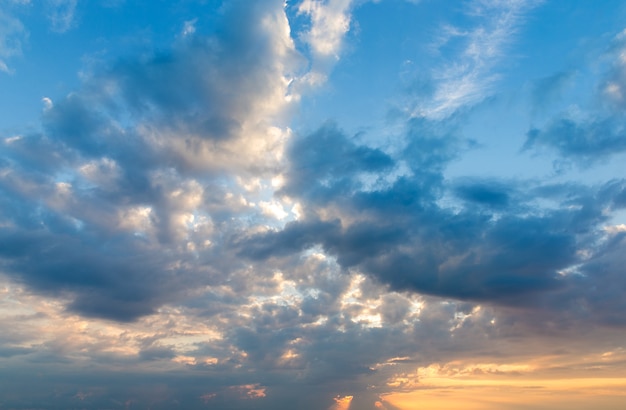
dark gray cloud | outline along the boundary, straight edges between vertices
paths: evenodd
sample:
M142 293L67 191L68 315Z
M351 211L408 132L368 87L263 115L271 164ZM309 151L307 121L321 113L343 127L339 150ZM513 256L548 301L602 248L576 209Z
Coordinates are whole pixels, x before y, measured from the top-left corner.
M334 402L332 393L319 386L312 385L305 389L295 389L293 384L270 386L263 386L252 384L229 385L233 380L221 381L218 375L183 375L172 373L166 373L158 376L148 373L131 372L123 375L116 372L100 372L96 375L85 372L80 372L80 379L74 373L53 376L41 375L37 382L37 386L26 399L23 395L22 388L28 381L28 375L19 372L9 379L6 374L0 376L3 382L0 391L3 397L0 403L9 408L37 408L56 409L79 408L102 409L124 409L128 408L147 409L202 409L211 408L237 410L254 409L283 409L295 407L307 410L329 409ZM374 410L375 395L369 394L369 399L359 409ZM256 397L249 391L255 388L262 388L266 397Z
M606 207L619 207L623 182L615 181L598 188L563 185L559 187L525 182L463 179L446 183L441 172L459 149L458 140L444 133L429 135L438 126L418 122L410 132L411 141L401 157L412 170L386 186L364 189L358 185L359 178L366 174L372 153L371 149L351 150L342 164L363 164L341 174L340 178L333 177L322 164L319 175L307 168L306 183L301 170L303 156L311 164L322 163L335 144L342 146L348 139L335 131L333 141L318 137L328 131L324 128L294 143L291 153L292 169L285 192L305 200L306 219L288 224L283 230L255 235L240 241L241 253L255 260L298 252L320 244L345 269L354 269L371 275L396 290L507 305L532 305L534 299L545 293L555 292L569 286L559 272L582 262L580 249L593 248L600 224L607 221ZM439 204L449 190L462 201L460 209ZM542 208L535 205L537 200L556 201L556 208ZM385 168L374 173L373 179L382 178L385 171L393 168L386 159ZM312 139L321 146L305 150Z
M622 231L609 231L607 240L587 259L567 273L566 286L550 298L545 298L538 304L550 315L560 320L564 327L574 327L581 321L588 323L600 324L611 327L622 328L626 323L623 317L619 312L624 308L624 300L623 296L626 291L626 282L623 275L624 252L626 248L626 232Z
M289 178L284 188L280 189L279 194L296 195L303 197L310 201L327 201L333 198L340 198L361 189L361 184L353 177L358 174L369 173L378 173L390 169L394 164L393 160L381 150L359 145L345 136L334 123L327 123L308 136L295 140L288 150L291 163Z
M510 188L505 185L504 184L492 181L464 181L466 182L461 182L453 189L456 196L465 201L492 208L506 208L509 204L510 206L511 196Z
M176 272L163 267L168 262L156 253L142 248L141 240L119 237L103 238L66 226L66 232L44 227L38 231L20 232L5 230L0 238L3 270L22 282L41 292L56 296L69 296L73 299L68 308L87 316L103 317L124 321L132 320L140 316L152 313L154 309L176 294Z
M37 381L38 389L26 400L22 394L3 394L1 403L10 408L28 404L50 408L65 408L81 404L87 408L101 408L107 400L116 400L104 408L118 408L131 401L139 408L249 408L288 408L294 405L307 409L328 409L337 395L355 394L362 403L360 408L373 409L378 393L366 391L361 377L374 377L377 373L370 367L395 355L407 353L415 341L405 344L400 327L391 331L382 328L368 329L355 322L339 303L323 312L328 319L324 324L313 325L317 317L299 315L297 306L286 306L267 301L251 309L240 301L223 305L219 316L209 318L195 317L193 330L205 323L223 323L225 338L209 342L197 343L197 350L187 353L192 356L201 357L208 355L219 358L219 363L199 363L179 370L153 372L153 366L167 366L174 350L160 341L173 334L140 335L138 339L140 350L137 354L120 356L107 352L110 343L103 334L96 345L89 339L67 347L61 339L21 354L31 354L22 367L13 372L0 371L0 379L12 374L2 385L3 393L22 388L26 377L34 369L47 369ZM90 366L81 370L70 358L81 348L90 350ZM346 290L345 276L322 270L318 275L342 285L339 294ZM266 397L253 398L250 389L263 389ZM131 338L132 327L125 327L123 338ZM238 349L247 354L228 358ZM235 315L227 321L223 321L231 309ZM284 357L289 350L298 356ZM266 295L276 295L276 290L270 289ZM242 319L241 313L249 314L250 318ZM245 297L245 292L240 292L239 297ZM98 353L98 347L106 350ZM56 377L48 377L51 371ZM316 275L315 280L322 282Z

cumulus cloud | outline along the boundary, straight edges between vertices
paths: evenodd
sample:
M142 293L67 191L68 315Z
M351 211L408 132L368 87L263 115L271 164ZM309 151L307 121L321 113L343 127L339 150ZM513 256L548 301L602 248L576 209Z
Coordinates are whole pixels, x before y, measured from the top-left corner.
M326 82L327 77L335 63L339 60L345 39L345 35L350 31L351 14L354 4L354 0L304 0L298 4L298 15L303 15L309 17L310 25L308 29L299 33L300 39L309 47L311 69L297 83L302 87L318 86Z
M338 58L343 38L350 28L350 19L349 10L353 0L329 0L325 1L315 0L304 0L299 5L298 12L310 16L311 20L311 27L309 31L303 34L305 41L309 44L313 51L314 55L321 57L329 57Z
M335 258L343 270L365 272L395 290L512 306L533 305L535 299L569 287L571 278L563 278L560 273L586 261L584 252L601 252L593 246L601 233L600 226L607 221L606 210L618 206L622 181L594 189L563 186L558 190L554 187L520 181L477 181L461 179L449 185L442 176L445 165L458 152L459 146L452 133L448 139L427 135L438 126L414 121L411 133L417 136L400 157L413 172L366 190L358 182L365 173L374 173L374 179L394 166L394 159L379 151L363 146L349 146L345 135L333 128L324 127L313 134L295 140L290 151L291 167L283 193L301 200L304 206L304 219L287 224L283 230L255 234L240 242L242 254L256 260L297 253L318 245ZM340 147L341 162L328 162L329 152L310 143ZM449 190L462 201L459 207L446 207L440 202ZM556 205L549 208L537 207L535 201L550 201ZM342 167L342 172L334 172L332 167ZM333 135L333 144L324 138Z
M238 230L230 224L220 226L218 208L226 206L229 212L260 212L241 197L239 210L226 204L239 196L237 185L219 188L218 177L231 181L233 171L243 177L262 174L270 176L281 160L281 150L289 132L280 117L287 106L287 79L298 63L281 1L251 7L245 2L234 2L225 12L224 25L218 37L194 37L161 54L121 60L89 78L84 88L48 105L43 114L44 132L5 142L7 157L2 161L3 220L12 221L2 235L3 269L30 287L51 295L66 295L70 300L68 309L87 315L128 321L152 312L180 291L197 283L186 275L201 268L216 250L211 241L211 234ZM247 21L245 31L231 24L232 20ZM180 276L188 278L175 284ZM162 245L170 250L163 254Z
M300 17L310 18L312 25L292 34L283 1L224 2L217 25L208 31L201 16L175 25L177 36L170 48L114 59L84 78L83 86L63 97L43 98L42 129L0 139L0 327L0 407L127 408L327 409L331 408L394 409L393 394L423 388L441 392L465 378L532 381L534 377L593 370L608 377L623 373L623 298L624 227L611 219L626 207L626 181L618 178L599 184L471 175L452 177L445 172L472 144L462 132L469 119L462 113L490 90L492 70L532 2L472 2L465 11L478 24L456 34L467 40L460 59L469 65L448 70L416 104L430 98L419 113L408 110L392 147L368 144L329 120L310 133L290 130L295 100L293 85L316 71L315 59L336 60L350 25L351 1L300 2ZM595 138L588 139L579 122L556 121L528 134L528 148L543 145L588 161L606 157L619 148L619 122L590 122ZM301 32L314 58L295 45Z

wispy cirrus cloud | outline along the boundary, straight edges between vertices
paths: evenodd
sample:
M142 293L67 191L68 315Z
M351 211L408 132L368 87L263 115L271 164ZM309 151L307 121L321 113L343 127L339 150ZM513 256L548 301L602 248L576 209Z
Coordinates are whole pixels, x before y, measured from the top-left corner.
M410 111L412 116L425 116L431 118L445 118L458 109L479 102L489 95L499 77L496 67L506 56L507 47L513 42L528 12L539 5L540 1L514 0L516 1L475 1L467 3L465 14L474 23L469 27L460 28L453 25L444 25L433 47L436 51L443 48L451 41L463 43L460 52L445 56L443 65L435 69L431 74L434 84L432 97L417 103Z
M28 33L22 22L12 13L14 2L6 2L0 2L0 6L6 5L5 9L0 11L0 71L7 73L12 72L8 62L10 58L22 55L22 46L28 37ZM20 5L16 1L15 4Z
M67 31L72 28L76 20L76 12L77 0L48 0L48 19L50 23L51 30L57 32L62 33Z
M30 0L2 0L0 3L0 71L11 74L13 71L8 62L12 58L21 56L23 51L23 47L29 36L29 31L20 18L19 13L26 10L32 11L35 7ZM75 20L76 0L50 0L46 3L47 9L47 16L50 22L50 27L53 31L62 33L71 28Z

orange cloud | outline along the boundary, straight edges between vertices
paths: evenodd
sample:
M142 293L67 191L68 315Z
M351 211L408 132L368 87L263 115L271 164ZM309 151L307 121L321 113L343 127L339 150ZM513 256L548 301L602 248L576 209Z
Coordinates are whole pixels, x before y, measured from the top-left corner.
M257 399L266 397L266 388L257 383L258 384L251 384L241 385L230 387L234 390L240 393L241 397L245 399Z
M345 395L347 396L338 396L334 398L335 402L335 404L330 407L329 410L349 410L351 402L352 402L353 396L349 395Z

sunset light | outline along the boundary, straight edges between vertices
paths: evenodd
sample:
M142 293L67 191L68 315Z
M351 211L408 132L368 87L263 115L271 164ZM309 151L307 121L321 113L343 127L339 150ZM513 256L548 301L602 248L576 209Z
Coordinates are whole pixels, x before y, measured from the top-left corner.
M0 0L0 409L173 410L626 410L626 1L617 0Z

